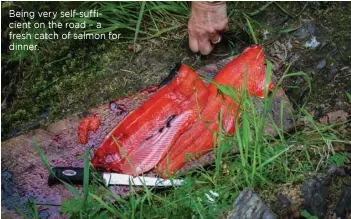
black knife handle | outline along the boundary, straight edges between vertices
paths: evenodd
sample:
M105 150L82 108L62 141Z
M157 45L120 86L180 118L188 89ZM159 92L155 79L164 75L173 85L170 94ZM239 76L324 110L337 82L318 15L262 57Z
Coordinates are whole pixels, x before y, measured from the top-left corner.
M55 176L50 173L49 175L48 182L49 185L53 185L56 184L61 183L60 179L61 180L71 184L83 185L84 177L84 168L66 167L56 167L52 168L52 170L55 175ZM90 183L92 178L90 173L89 179L89 183Z

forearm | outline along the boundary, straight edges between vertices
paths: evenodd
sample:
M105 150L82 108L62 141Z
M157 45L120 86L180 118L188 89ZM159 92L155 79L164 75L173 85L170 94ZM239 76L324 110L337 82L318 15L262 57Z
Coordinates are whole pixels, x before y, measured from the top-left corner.
M226 11L226 3L223 1L215 1L211 2L207 1L195 1L193 2L192 3L192 12L197 11L202 11L208 13L214 13L217 11L221 10Z

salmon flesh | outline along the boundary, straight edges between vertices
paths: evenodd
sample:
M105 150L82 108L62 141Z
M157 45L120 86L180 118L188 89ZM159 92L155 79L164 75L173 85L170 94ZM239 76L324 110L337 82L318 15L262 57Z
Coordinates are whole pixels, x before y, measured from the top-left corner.
M248 48L239 56L224 67L216 76L211 84L207 87L197 73L185 65L181 65L175 76L169 83L158 90L154 95L117 125L105 138L92 160L94 167L110 171L134 175L139 175L155 168L158 173L165 177L175 173L186 164L188 154L195 158L211 150L218 143L213 141L213 137L219 128L218 115L221 111L224 131L228 133L234 133L234 125L240 114L239 104L227 95L219 94L216 84L230 86L240 93L245 83L249 94L260 97L264 97L264 88L266 81L263 48L257 45ZM270 81L268 89L273 89L273 85Z

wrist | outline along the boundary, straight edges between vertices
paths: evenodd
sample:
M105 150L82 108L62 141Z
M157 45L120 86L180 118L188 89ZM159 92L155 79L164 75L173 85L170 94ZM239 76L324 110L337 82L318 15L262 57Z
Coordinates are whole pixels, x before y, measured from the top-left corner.
M192 2L192 7L198 7L202 8L209 9L220 7L226 6L226 3L223 1L196 1Z

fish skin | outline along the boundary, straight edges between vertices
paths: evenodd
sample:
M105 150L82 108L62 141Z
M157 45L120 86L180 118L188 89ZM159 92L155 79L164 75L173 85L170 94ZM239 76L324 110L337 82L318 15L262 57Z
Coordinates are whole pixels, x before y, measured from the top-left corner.
M225 95L218 95L217 87L213 84L208 86L209 92L209 96L207 104L201 113L202 119L198 119L193 126L181 135L167 152L166 156L157 164L156 172L166 178L176 172L187 163L189 156L195 159L211 150L217 143L213 142L213 134L219 130L218 112L223 112L223 117L224 131L230 134L234 133L235 120L239 118L240 114L239 103L234 102L231 98ZM241 93L244 82L244 76L246 71L246 83L247 89L253 96L264 97L264 89L266 77L263 50L262 46L253 46L248 48L238 57L224 67L213 80L218 84L227 85L232 87ZM268 88L270 90L274 89L274 84L270 81ZM241 97L238 94L237 98L240 102Z
M188 66L182 65L177 74L170 83L159 90L148 100L137 109L132 112L111 131L105 138L92 160L92 164L97 168L102 168L107 171L111 171L125 173L124 168L129 173L130 169L121 164L126 163L125 156L129 156L132 151L137 148L150 138L150 134L154 133L158 133L161 128L165 126L170 115L179 115L183 113L187 110L193 110L191 111L201 110L206 103L208 90L203 81L198 79L198 75L192 70ZM199 99L198 107L194 98L196 92ZM191 124L192 122L186 121ZM134 173L135 175L140 173ZM156 162L153 166L157 164Z
M167 77L162 80L158 86L158 90L159 89L165 86L177 75L178 71L180 68L181 67L181 63L176 63L174 68L172 69Z

